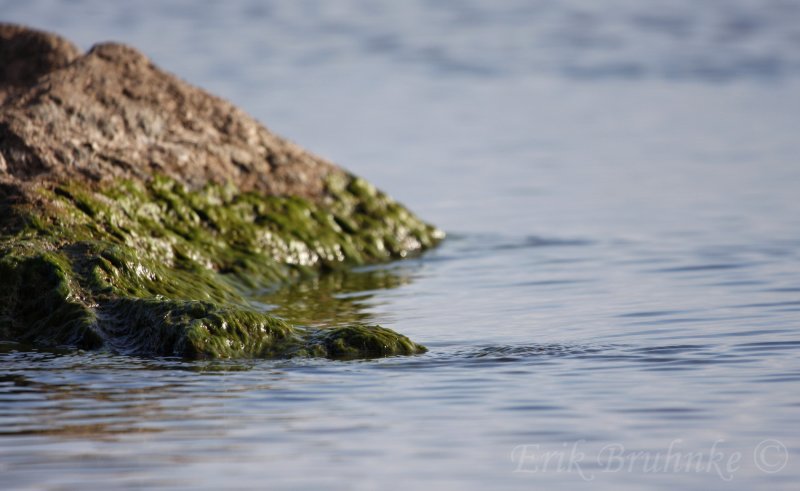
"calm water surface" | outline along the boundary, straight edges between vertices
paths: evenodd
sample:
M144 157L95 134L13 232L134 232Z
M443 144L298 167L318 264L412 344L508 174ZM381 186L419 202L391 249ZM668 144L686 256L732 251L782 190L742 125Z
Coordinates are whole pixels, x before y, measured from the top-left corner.
M7 489L204 489L751 489L796 490L800 475L800 2L792 0L366 2L354 1L64 3L0 1L0 19L56 30L87 48L96 40L115 39L135 44L162 66L239 104L278 132L366 177L450 233L443 246L421 258L301 282L257 295L264 307L304 325L373 321L407 334L431 349L423 356L351 362L317 360L194 362L40 350L0 343L0 488Z

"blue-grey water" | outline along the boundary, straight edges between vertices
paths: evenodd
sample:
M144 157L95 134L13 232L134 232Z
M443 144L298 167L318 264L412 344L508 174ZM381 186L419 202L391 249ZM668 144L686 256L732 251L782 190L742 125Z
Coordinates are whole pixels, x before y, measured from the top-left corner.
M308 281L265 295L263 303L295 321L307 324L369 320L406 334L431 348L426 355L354 362L302 361L190 362L43 350L0 344L0 489L453 489L743 489L797 490L800 477L800 2L795 0L393 1L56 2L0 1L0 19L57 31L86 48L103 39L133 43L166 69L240 105L272 129L364 176L449 233L441 247L420 258Z

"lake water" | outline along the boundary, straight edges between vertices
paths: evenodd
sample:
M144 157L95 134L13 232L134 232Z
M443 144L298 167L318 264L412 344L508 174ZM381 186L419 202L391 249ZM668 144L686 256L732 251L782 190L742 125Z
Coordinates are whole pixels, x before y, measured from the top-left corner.
M270 128L366 177L450 234L441 247L421 258L309 280L263 296L280 314L306 324L368 320L402 332L431 348L422 356L348 362L322 360L187 362L84 353L40 351L0 343L0 488L7 489L371 489L689 489L796 490L800 477L800 13L797 0L429 1L117 2L62 2L0 1L0 18L57 31L85 47L110 38L136 45L163 67L240 105Z

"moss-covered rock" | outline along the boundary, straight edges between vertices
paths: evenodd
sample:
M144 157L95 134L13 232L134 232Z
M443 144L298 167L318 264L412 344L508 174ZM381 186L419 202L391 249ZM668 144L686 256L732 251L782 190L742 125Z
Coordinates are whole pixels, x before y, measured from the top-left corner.
M146 183L127 181L94 190L76 182L35 189L37 201L7 206L5 211L16 218L17 229L4 231L0 239L0 338L50 345L72 345L84 348L105 347L123 353L201 357L240 357L323 356L346 358L411 354L424 350L406 338L385 328L357 324L321 332L319 327L293 327L286 321L260 311L250 299L251 291L300 276L415 254L437 243L442 234L357 177L328 182L329 196L322 204L295 197L278 197L239 192L229 186L209 185L195 192L168 178L160 177Z
M331 358L346 359L369 357L382 357L400 355L407 355L425 352L425 348L412 342L408 338L393 331L376 325L372 326L360 324L334 328L320 331L313 336L307 348L312 354L320 354Z
M266 312L255 294L302 276L323 274L351 266L402 258L434 246L444 235L367 182L281 138L236 107L159 69L136 49L113 43L99 44L82 56L72 44L58 36L0 23L0 66L10 67L0 79L0 339L146 355L198 357L285 357L290 356L367 357L417 353L425 349L391 330L358 322L300 325Z

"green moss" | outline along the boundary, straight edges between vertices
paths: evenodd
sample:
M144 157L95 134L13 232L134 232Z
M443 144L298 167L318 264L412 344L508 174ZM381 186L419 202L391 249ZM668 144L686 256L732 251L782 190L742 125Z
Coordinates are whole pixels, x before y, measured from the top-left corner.
M278 197L239 192L230 186L210 185L199 191L189 191L173 180L159 177L148 183L117 182L98 190L75 183L37 190L35 205L3 202L4 226L0 232L0 283L0 339L89 348L105 347L116 352L201 358L320 356L339 357L382 356L418 353L422 348L391 330L357 324L320 331L325 322L297 327L262 311L251 292L312 274L416 254L437 243L443 234L361 179L339 175L328 183L328 196L319 204L295 197Z
M103 344L93 327L96 320L95 312L85 304L78 286L74 283L69 261L63 255L50 252L44 252L28 255L23 250L21 255L5 250L0 259L0 276L3 286L0 298L3 308L3 314L0 318L0 334L3 338L52 345L72 345L84 348L97 348Z
M308 349L315 353L332 358L343 359L348 359L370 357L380 357L417 354L427 351L424 347L414 343L406 337L388 329L379 326L352 325L319 331L313 338Z
M103 329L115 351L124 352L143 352L164 356L179 356L195 358L272 357L286 356L296 350L307 334L301 329L295 328L281 320L263 313L236 307L223 307L213 303L198 301L151 299L129 299L117 300L106 305L99 314L105 320Z

